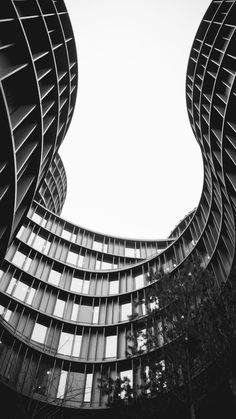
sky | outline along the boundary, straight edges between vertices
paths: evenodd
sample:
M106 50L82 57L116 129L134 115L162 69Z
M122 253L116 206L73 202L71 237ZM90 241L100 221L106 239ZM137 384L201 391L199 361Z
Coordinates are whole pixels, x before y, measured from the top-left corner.
M203 179L203 169L201 153L191 129L187 114L185 96L185 83L187 64L191 46L202 17L210 3L209 0L67 0L65 2L72 22L77 48L79 75L77 102L71 125L59 152L61 156L67 173L68 189L62 217L80 226L102 233L128 238L151 239L166 238L182 218L198 204L201 195Z

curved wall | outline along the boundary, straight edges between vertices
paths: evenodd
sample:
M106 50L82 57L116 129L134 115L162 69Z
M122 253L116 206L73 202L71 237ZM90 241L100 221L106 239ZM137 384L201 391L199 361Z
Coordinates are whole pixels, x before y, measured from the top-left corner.
M62 142L69 125L72 116L75 103L77 84L77 65L75 44L69 19L63 2L59 2L39 0L27 1L12 0L2 2L0 6L0 89L1 131L4 141L0 161L0 208L1 212L0 231L0 256L4 254L10 241L31 204L36 190L41 184L56 152Z
M235 259L236 127L235 103L236 97L235 79L236 67L235 47L236 43L236 3L232 1L212 1L202 21L191 49L186 81L187 107L194 134L201 148L204 165L204 184L199 206L182 221L172 232L169 239L156 241L130 240L102 235L71 224L38 203L34 202L2 264L0 285L1 335L0 372L2 382L33 399L70 408L106 408L106 400L98 386L98 379L108 373L112 378L128 376L133 386L142 383L141 367L145 365L145 354L127 357L127 337L130 332L138 332L145 327L146 315L145 305L135 306L134 301L145 299L150 269L156 272L161 266L166 273L177 270L188 257L199 256L204 266L212 269L217 285L227 280ZM155 354L157 360L162 361L165 345L171 344L161 332L165 324L165 311L160 306L160 319L156 333L158 343ZM131 321L128 316L136 311L139 318ZM63 2L53 2L63 9Z
M65 169L62 161L58 153L57 153L52 162L49 168L45 177L42 182L40 187L34 198L34 200L56 214L60 215L66 198L67 186L67 181Z

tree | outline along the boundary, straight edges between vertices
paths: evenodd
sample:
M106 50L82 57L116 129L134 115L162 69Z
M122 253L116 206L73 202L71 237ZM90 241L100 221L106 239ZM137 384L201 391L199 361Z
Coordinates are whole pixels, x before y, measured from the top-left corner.
M139 319L137 315L133 316L136 327L135 332L128 337L128 356L142 355L143 360L142 377L142 383L136 392L136 396L131 401L135 404L138 399L159 399L162 403L166 403L167 397L177 397L188 406L189 418L196 419L196 405L206 394L207 388L210 384L209 379L212 368L219 369L221 375L225 376L228 371L227 367L233 340L235 336L236 314L234 301L236 296L234 284L231 277L226 284L218 286L212 271L204 268L198 259L187 261L177 272L165 273L161 270L155 273L150 272L149 279L150 283L145 301L136 301L137 305L145 303L147 315L144 319ZM110 391L109 405L112 405L116 380L109 385Z

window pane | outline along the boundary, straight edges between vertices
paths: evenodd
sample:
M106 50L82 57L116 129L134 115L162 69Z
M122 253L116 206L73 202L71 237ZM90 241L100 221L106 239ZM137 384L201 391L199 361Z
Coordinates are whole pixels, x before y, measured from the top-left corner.
M135 249L129 248L125 248L125 256L128 257L135 257Z
M146 329L142 329L139 333L138 331L137 342L137 350L140 351L145 351L147 348L146 344L147 342Z
M56 304L54 309L54 313L53 313L55 316L62 317L63 315L64 310L65 306L65 301L60 299L57 299Z
M81 346L82 336L80 335L76 335L75 338L74 345L73 349L72 356L78 357L80 356L80 352Z
M79 305L78 304L74 304L73 307L72 311L71 318L72 321L76 321L78 316Z
M45 339L47 331L47 327L38 323L36 323L34 327L33 332L31 338L31 339L35 341L43 344L45 341Z
M71 264L76 265L78 255L76 253L69 251L68 253L66 262Z
M101 264L101 260L96 260L95 269L98 270L100 269Z
M19 267L22 268L26 258L26 255L20 252L21 251L16 251L16 252L12 260L13 263Z
M132 315L132 307L131 303L125 303L127 304L122 304L121 307L121 321L124 321L128 319L129 318L127 317Z
M57 270L52 269L50 272L48 279L48 282L54 285L58 286L60 280L61 272L55 271Z
M125 388L121 391L120 396L120 398L123 399L125 399L127 396L126 390L125 389L127 381L132 389L133 385L133 374L132 370L127 370L125 371L121 371L120 374L120 379L125 381L122 385L121 383L121 388Z
M62 332L61 334L59 343L57 352L64 355L70 355L71 353L72 346L73 340L73 335L68 333Z
M31 244L33 248L40 252L43 252L45 248L46 240L43 238L39 236L36 236L34 242Z
M61 237L67 240L70 240L71 234L72 233L66 230L63 230L61 234Z
M23 227L22 225L16 236L19 240L20 239L25 229L24 225Z
M101 242L94 241L92 247L92 249L99 251L102 251L102 246L103 246Z
M154 297L150 303L149 302L150 309L151 311L155 310L159 308L159 301L158 297Z
M32 220L38 224L40 224L42 220L42 219L38 214L34 212L31 218Z
M12 277L8 286L6 290L7 293L10 294L11 294L14 287L17 281L14 277Z
M28 257L26 257L26 261L24 266L24 270L27 271L29 270L32 260L32 258Z
M14 290L13 295L17 298L23 301L24 301L28 290L28 286L27 286L23 283L19 281L18 282L15 289Z
M70 289L73 293L74 292L80 293L82 290L82 286L83 282L82 279L74 277L73 276L71 283Z
M117 280L115 281L110 281L109 284L109 294L118 294L119 292L119 281Z
M34 288L30 288L30 290L27 298L27 302L28 304L32 304L32 303L35 293L36 290Z
M87 374L86 377L85 389L84 398L84 402L90 402L91 398L92 388L93 374Z
M106 336L106 343L105 354L105 358L107 358L116 357L117 351L117 336L115 335L111 336Z
M57 392L57 398L64 398L65 395L66 385L67 378L68 372L62 370L61 373L58 387Z
M101 268L102 269L112 269L112 264L107 262L102 261Z
M143 274L136 276L135 279L135 288L138 289L143 287L144 285L144 278Z
M31 232L29 238L28 239L28 243L31 247L32 245L32 244L36 236L37 235L33 232Z
M107 254L108 247L108 246L109 245L105 244L104 243L103 252L106 252Z
M83 285L83 291L81 291L85 294L88 294L89 290L89 286L90 282L88 280L84 280Z
M45 244L43 248L43 252L46 254L48 254L51 244L51 242L47 240L46 239Z
M9 321L12 314L12 311L8 309L7 309L3 315L4 319L7 321Z
M84 256L80 255L79 256L78 265L79 267L83 267L84 260Z
M92 322L94 323L98 323L99 313L99 306L95 306L93 310L93 318Z

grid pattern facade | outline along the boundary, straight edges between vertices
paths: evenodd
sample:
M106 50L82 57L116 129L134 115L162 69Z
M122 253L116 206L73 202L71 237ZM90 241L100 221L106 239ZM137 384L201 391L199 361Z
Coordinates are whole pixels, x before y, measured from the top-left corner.
M1 2L0 10L0 59L1 63L0 74L0 86L1 132L4 139L4 146L1 153L0 164L0 207L1 215L0 234L1 254L4 255L9 241L14 235L23 216L29 208L37 188L43 180L52 160L62 141L69 126L75 103L77 83L77 70L76 51L70 22L63 1L41 0L35 1L8 0Z
M67 181L65 169L62 161L58 153L57 153L49 168L47 173L41 184L40 188L34 198L34 200L56 214L60 215L66 198L67 188Z
M133 302L144 300L149 287L148 278L150 270L155 272L162 268L164 272L172 272L180 268L187 258L194 256L200 258L203 266L212 268L217 285L227 280L235 259L236 151L235 79L236 69L236 1L212 1L200 25L191 50L187 74L186 89L187 107L191 125L202 152L204 167L204 181L202 193L198 207L180 222L168 239L154 241L132 240L104 235L76 226L64 220L41 203L34 201L5 257L0 274L0 311L1 315L0 332L0 380L34 400L75 409L102 409L106 407L106 399L98 385L99 379L107 374L112 378L128 376L134 389L142 382L141 370L145 363L145 351L140 356L134 355L127 358L128 343L127 336L131 333L142 331L146 324L147 316L145 305L137 305ZM155 352L156 361L162 362L165 346L171 344L163 332L167 321L165 308L160 307L160 320L154 332L158 342ZM64 2L47 2L53 8L58 7L57 18L64 15ZM33 13L28 1L15 2L20 6L25 5L25 13ZM45 2L30 2L38 7ZM130 314L137 314L137 318L130 320Z

